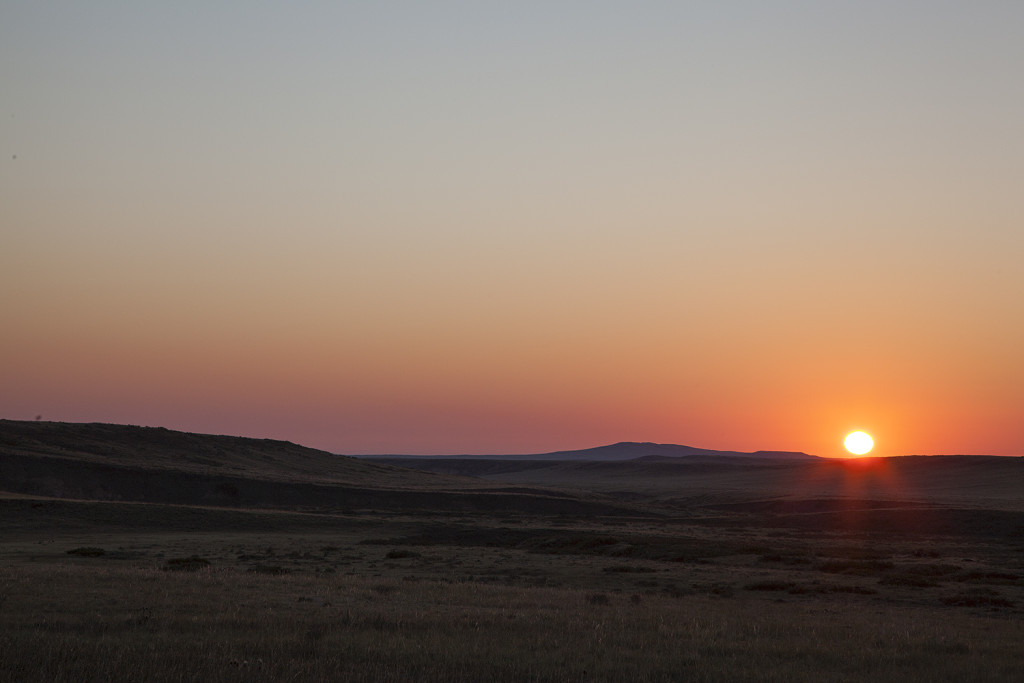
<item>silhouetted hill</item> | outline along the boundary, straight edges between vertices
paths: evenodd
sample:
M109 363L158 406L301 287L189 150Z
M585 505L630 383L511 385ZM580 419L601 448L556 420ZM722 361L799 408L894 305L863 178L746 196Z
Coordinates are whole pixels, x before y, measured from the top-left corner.
M315 450L284 441L187 433L158 428L105 424L85 424L0 420L0 492L88 500L152 502L173 504L302 509L426 509L491 510L514 509L536 513L618 511L604 503L554 491L505 485L484 480L439 475Z
M649 442L620 442L614 444L584 449L559 451L539 454L491 455L410 456L404 455L360 456L378 460L390 460L412 458L462 459L505 461L621 461L654 456L668 458L700 456L718 456L778 459L812 459L817 457L800 452L780 451L767 451L745 452L713 450L674 444L661 444Z
M614 444L587 449L564 451L526 457L534 459L555 460L583 460L606 461L628 460L654 456L668 458L699 456L736 456L758 458L777 458L804 459L816 457L804 453L783 451L767 451L745 452L712 450L682 445L645 442L622 442Z
M29 455L113 466L234 476L281 481L310 481L381 486L406 486L419 484L423 477L412 477L408 471L385 465L308 448L287 441L179 432L160 427L145 427L98 423L67 423L0 420L0 451L6 456Z

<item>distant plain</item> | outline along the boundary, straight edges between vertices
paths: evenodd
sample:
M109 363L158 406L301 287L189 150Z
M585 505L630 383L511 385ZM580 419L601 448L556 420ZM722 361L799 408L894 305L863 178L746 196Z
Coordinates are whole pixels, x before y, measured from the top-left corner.
M1019 677L1024 608L1024 459L971 456L915 457L842 461L709 454L617 460L417 459L353 459L276 441L195 435L140 427L0 421L0 680L555 680L1013 680Z

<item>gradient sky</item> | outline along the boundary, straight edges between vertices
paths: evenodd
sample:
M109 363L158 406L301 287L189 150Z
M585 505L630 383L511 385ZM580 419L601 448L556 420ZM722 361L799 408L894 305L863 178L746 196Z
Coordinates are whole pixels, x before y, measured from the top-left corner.
M342 453L520 453L641 440L738 450L781 449L840 456L845 432L861 428L875 435L876 454L1024 452L1024 4L1013 1L450 2L31 2L0 5L0 418L114 422L283 439Z

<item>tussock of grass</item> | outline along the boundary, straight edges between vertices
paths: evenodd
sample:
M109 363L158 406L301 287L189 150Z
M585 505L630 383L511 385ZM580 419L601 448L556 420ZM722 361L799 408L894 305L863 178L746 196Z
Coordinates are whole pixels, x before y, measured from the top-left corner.
M893 569L895 565L893 562L885 560L828 560L818 565L818 570L822 572L860 576L870 576Z
M904 573L884 577L879 580L879 585L904 587L925 588L936 587L941 585L933 579L926 576Z
M948 577L960 571L960 567L949 564L913 564L900 567L900 571L906 574L921 576L936 577Z
M836 584L815 582L811 583L800 583L784 581L763 581L746 585L744 589L752 591L783 591L792 595L824 595L838 593L865 595L874 595L879 592L873 589L855 585Z
M879 591L872 588L856 585L834 584L825 584L811 583L813 584L799 586L789 592L793 594L809 593L810 594L832 594L837 593L841 594L864 595L877 595Z
M167 560L162 569L166 571L182 571L191 572L210 567L211 563L208 559L194 555L181 558L171 558Z
M804 555L798 555L774 553L763 554L759 557L762 562L779 563L786 565L806 565L812 563L812 559Z
M718 582L713 584L699 586L698 589L712 595L729 598L733 597L735 593L735 587L731 584Z
M886 560L890 557L885 552L862 547L840 547L838 548L832 548L827 551L827 557L835 559L847 560L868 561Z
M1017 574L1007 572L993 571L972 570L956 576L956 580L963 582L992 584L999 585L1018 585L1022 577Z
M655 570L649 567L637 565L613 565L604 567L602 571L606 573L653 573Z
M662 594L672 598L682 598L694 594L698 591L690 588L682 588L674 584L670 584L663 587L661 591Z
M257 564L248 568L247 572L256 574L260 574L278 576L291 573L290 569L281 565L261 564Z
M1014 602L1006 598L994 591L983 589L957 593L944 596L940 599L942 603L949 606L976 607L991 607L1000 608L1013 606Z
M787 591L796 587L796 583L781 581L761 581L744 586L745 590L758 591Z
M540 553L553 553L584 554L618 545L621 541L616 537L575 534L570 535L547 537L528 543L531 550Z

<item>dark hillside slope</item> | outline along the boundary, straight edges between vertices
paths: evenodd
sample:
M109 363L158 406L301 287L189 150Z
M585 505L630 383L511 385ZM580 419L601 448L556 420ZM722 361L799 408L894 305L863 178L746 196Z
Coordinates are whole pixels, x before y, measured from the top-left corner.
M621 509L598 500L534 488L514 488L478 479L444 476L318 451L287 442L178 432L165 429L103 424L75 424L0 420L0 492L86 500L129 501L170 504L314 510L344 510L367 509L516 510L533 513L622 513Z
M161 428L95 423L88 424L0 420L0 453L7 455L41 456L114 466L291 481L306 481L399 486L417 485L422 479L403 469L308 448L286 441L188 433Z

